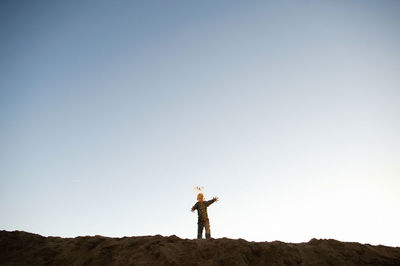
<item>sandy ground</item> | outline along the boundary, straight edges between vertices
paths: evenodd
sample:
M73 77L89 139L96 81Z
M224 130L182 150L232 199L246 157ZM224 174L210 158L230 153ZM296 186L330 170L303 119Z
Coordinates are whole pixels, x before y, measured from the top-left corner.
M175 236L164 237L159 235L150 236L114 238L99 236L88 236L72 238L46 237L20 231L9 232L0 230L0 265L400 265L400 247L377 246L331 240L321 240L313 239L306 243L291 244L277 241L271 242L249 242L241 239L237 240L223 238L219 239L201 240L181 239Z

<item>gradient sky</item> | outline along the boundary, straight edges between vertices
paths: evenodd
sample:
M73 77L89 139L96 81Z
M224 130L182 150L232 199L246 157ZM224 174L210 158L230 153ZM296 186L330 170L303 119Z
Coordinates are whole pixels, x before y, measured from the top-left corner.
M313 238L332 238L344 241L400 246L400 1L357 1L0 1L0 229L28 231L48 236L74 237L80 235L131 236L136 235L176 235L183 238L195 238L197 231L197 215L189 212L196 199L194 186L204 186L206 199L219 195L220 201L209 208L212 236L261 241L305 242Z

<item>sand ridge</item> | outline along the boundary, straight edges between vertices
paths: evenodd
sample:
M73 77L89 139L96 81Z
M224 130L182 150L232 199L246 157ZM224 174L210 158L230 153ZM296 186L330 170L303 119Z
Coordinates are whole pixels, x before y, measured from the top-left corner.
M203 240L182 239L174 235L167 237L159 235L115 238L100 236L82 236L73 238L47 237L21 231L0 231L0 265L400 265L400 247L376 246L350 242L341 242L333 239L323 240L313 239L305 243L286 243L278 241L268 242L251 242L241 239L230 239L226 238Z

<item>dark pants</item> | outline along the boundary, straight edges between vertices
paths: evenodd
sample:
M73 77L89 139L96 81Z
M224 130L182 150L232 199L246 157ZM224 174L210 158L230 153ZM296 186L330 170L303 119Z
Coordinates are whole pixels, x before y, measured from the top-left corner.
M201 239L202 237L203 228L205 227L205 235L207 239L211 238L210 227L209 220L205 220L207 221L199 221L198 224L198 232L197 239Z

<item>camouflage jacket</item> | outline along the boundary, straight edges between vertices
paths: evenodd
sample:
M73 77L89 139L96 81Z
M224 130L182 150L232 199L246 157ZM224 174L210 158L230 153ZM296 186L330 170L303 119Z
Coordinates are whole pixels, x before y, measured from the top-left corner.
M212 200L200 202L197 202L192 208L193 210L197 210L198 216L198 223L204 222L208 220L207 207L213 203L214 202L215 202L212 198Z

